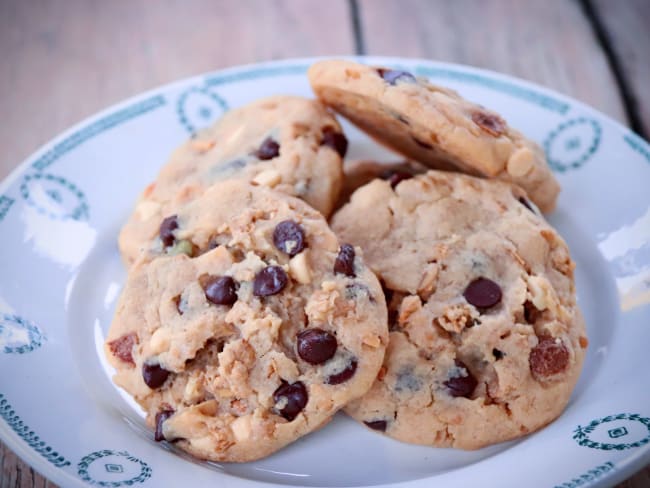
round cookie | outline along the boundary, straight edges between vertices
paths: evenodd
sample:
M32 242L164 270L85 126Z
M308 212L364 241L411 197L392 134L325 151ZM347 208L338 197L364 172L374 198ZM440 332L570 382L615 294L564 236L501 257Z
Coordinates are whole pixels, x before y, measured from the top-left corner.
M350 203L334 215L331 226L341 239L362 247L365 261L382 281L388 303L390 338L384 364L370 392L346 408L347 413L370 427L402 441L435 446L473 449L525 435L546 425L561 414L579 377L587 343L585 327L576 302L572 262L567 246L555 230L549 226L519 188L503 182L431 170L392 187L388 181L375 180L353 193Z
M342 160L347 148L347 141L335 117L318 101L292 96L274 96L259 100L228 112L212 127L201 132L175 150L170 160L161 170L155 182L148 186L140 197L130 218L120 233L119 245L125 264L132 264L146 241L156 234L161 220L195 198L216 181L235 178L249 181L257 185L271 187L281 192L301 198L328 217L337 200L342 184Z
M467 101L452 90L436 86L407 72L369 66L342 60L329 60L316 63L310 67L308 74L312 88L319 98L382 143L410 158L436 169L466 172L473 175L510 181L522 187L544 213L554 209L560 188L547 163L542 148L509 126L503 118L479 105Z
M236 180L217 183L177 215L176 236L194 248L196 257L180 254L137 261L131 269L106 340L105 355L116 370L114 382L133 396L146 412L148 425L156 430L155 439L171 441L196 457L216 461L245 462L266 456L326 423L342 406L366 393L380 369L388 340L387 309L379 281L361 260L360 250L340 244L321 215L301 200Z
M403 180L411 177L416 174L420 174L426 172L428 168L414 161L406 161L394 163L389 163L366 160L351 160L344 163L344 174L343 187L336 208L337 209L341 207L348 202L353 192L360 187L377 178L388 180L393 186Z

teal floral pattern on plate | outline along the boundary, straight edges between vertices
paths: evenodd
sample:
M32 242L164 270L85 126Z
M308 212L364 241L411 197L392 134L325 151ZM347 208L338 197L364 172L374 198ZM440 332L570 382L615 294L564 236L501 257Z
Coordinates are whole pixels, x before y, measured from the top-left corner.
M62 219L86 220L89 216L89 210L85 195L75 184L62 177L50 174L37 173L25 176L21 188L21 195L28 205L32 206L40 213L52 219Z
M214 91L207 87L192 87L182 93L179 97L177 103L177 113L179 121L184 128L191 134L202 128L209 126L228 110L228 106L225 100Z
M38 327L15 315L4 314L0 314L0 345L4 353L9 354L24 354L32 351L40 347L44 341L44 337Z
M597 480L604 475L613 471L615 465L611 462L607 462L589 470L580 476L569 481L556 486L553 488L577 488L589 484L593 481Z
M574 432L573 438L581 446L608 451L615 450L624 450L641 447L650 442L650 418L643 417L637 414L619 414L608 416L594 420L584 427L578 426Z
M105 487L114 487L131 486L137 483L143 483L149 479L152 474L152 470L147 463L131 455L126 451L102 450L90 454L84 457L77 465L78 475L82 480L90 484Z
M45 459L50 463L59 468L70 465L70 462L46 443L40 439L40 437L24 423L6 399L0 392L0 415L8 425L20 438Z
M544 142L544 146L549 164L554 171L563 172L573 169L578 169L594 156L600 144L602 133L602 128L596 120L583 117L563 121L557 128L550 133Z

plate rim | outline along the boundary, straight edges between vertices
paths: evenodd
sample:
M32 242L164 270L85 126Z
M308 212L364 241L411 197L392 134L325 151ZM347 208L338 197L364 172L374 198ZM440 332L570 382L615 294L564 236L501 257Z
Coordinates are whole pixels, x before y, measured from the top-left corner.
M631 147L650 163L650 143L619 121L584 102L537 83L511 75L469 65L415 57L367 55L342 55L335 56L299 57L230 66L178 79L135 94L110 105L82 119L43 143L26 157L0 181L0 194L4 194L11 185L23 175L38 158L74 134L93 123L137 103L173 90L179 87L204 83L209 77L232 74L248 70L282 66L290 64L307 66L320 60L333 59L346 59L371 64L398 65L402 63L425 66L429 65L456 72L466 72L509 83L554 98L595 116L617 130ZM88 486L84 481L68 472L51 465L19 438L6 422L0 422L0 438L8 448L24 462L33 468L45 478L62 486ZM619 462L613 470L585 485L593 487L608 486L626 479L643 468L650 465L650 448ZM379 487L395 486L414 487L425 481L435 479L435 476L391 484L373 485ZM270 487L296 486L238 478L239 486L253 486L262 483ZM641 147L635 147L626 137L631 137L634 143ZM478 462L489 462L490 457ZM223 472L222 476L230 476Z

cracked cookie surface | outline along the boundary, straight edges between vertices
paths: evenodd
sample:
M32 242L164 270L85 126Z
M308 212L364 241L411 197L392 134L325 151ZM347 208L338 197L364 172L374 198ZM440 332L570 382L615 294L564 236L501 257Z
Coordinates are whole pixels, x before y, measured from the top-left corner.
M131 216L119 235L119 245L125 264L131 265L148 241L157 233L160 221L199 196L214 182L234 178L248 181L256 185L270 187L287 194L303 199L326 216L334 209L342 184L342 159L347 149L347 141L336 119L320 102L296 96L274 96L259 100L228 112L210 128L201 131L174 151L169 161L161 170L155 182L148 186L140 197Z
M382 281L388 306L390 337L384 364L370 392L345 408L348 414L370 427L402 441L435 446L473 449L522 436L543 427L561 414L579 377L587 343L583 320L576 303L572 260L565 242L534 209L521 189L507 183L436 171L429 172L391 185L389 181L375 180L353 193L351 201L334 215L331 226L340 239L362 247L366 262Z
M452 90L434 85L405 71L369 66L342 60L319 61L310 67L308 74L312 88L319 98L377 140L409 158L426 164L432 168L455 171L513 182L522 187L543 212L553 211L560 188L547 163L542 148L509 126L501 116L481 106L465 100Z
M133 396L146 412L148 425L156 430L156 440L167 440L199 458L217 461L251 461L269 454L327 423L339 408L367 392L380 369L388 339L386 302L377 278L364 264L359 250L339 242L321 215L301 200L239 181L216 183L199 198L179 212L163 234L167 244L183 246L189 252L138 260L132 267L104 346L107 357L116 370L114 382Z

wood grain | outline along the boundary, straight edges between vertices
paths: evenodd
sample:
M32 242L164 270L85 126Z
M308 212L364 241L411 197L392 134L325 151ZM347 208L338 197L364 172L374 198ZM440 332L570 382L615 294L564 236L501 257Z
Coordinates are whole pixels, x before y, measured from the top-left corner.
M605 29L609 41L620 68L629 88L630 102L633 106L632 110L636 110L639 117L641 136L650 137L650 0L626 0L618 2L614 2L607 0L593 0L596 12Z
M273 0L256 1L168 0L153 2L146 0L93 1L83 0L0 1L0 44L4 56L0 88L0 100L5 128L0 133L0 178L43 143L72 124L121 99L174 80L227 66L281 58L330 54L354 54L352 25L349 21L349 7L346 0L311 1Z
M547 86L591 105L620 121L627 122L614 78L611 73L606 59L597 43L592 29L577 3L561 0L528 1L512 0L496 0L489 3L490 9L482 0L404 0L397 2L390 0L360 0L360 17L367 53L419 57L472 65L514 75Z

